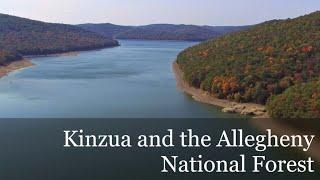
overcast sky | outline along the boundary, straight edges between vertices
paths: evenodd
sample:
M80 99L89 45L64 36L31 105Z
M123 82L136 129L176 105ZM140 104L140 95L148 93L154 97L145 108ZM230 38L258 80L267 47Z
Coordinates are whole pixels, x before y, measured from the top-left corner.
M128 25L139 25L159 23L190 24L205 25L245 25L254 24L268 20L275 19L280 19L300 16L320 9L320 0L0 0L0 13L15 15L43 21L74 24L91 22L96 23L108 22L117 24Z

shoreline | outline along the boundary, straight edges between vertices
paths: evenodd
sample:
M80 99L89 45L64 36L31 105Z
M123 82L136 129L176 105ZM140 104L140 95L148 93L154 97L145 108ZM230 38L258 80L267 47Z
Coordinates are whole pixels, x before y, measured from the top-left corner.
M10 73L15 71L20 70L24 68L30 67L34 65L31 61L31 60L24 58L20 60L13 61L4 65L1 65L0 68L0 78L1 78L8 75Z
M13 72L29 67L33 66L36 64L32 63L31 58L43 57L54 56L76 56L81 52L77 51L70 51L72 52L59 53L55 54L43 55L36 55L24 56L22 59L13 61L5 64L6 65L0 65L0 79L8 75Z
M66 56L74 56L78 55L81 51L69 51L71 52L57 53L50 54L44 55L27 55L22 57L27 58L29 59L30 57L32 60L32 58L47 57Z
M224 99L219 99L212 96L207 92L197 88L192 87L184 80L184 76L182 71L176 61L174 61L172 65L172 68L175 75L178 89L187 94L191 95L194 100L207 104L213 105L216 106L223 108L222 111L228 113L238 113L244 115L251 115L255 117L256 118L267 118L269 117L266 111L265 106L259 104L251 103L239 103L231 101Z
M1 78L8 75L9 73L26 68L35 65L30 59L35 58L42 57L67 56L76 56L80 53L83 52L100 50L105 48L109 48L118 47L119 45L115 46L107 46L103 48L92 49L84 50L66 51L68 52L55 53L43 55L26 55L22 57L22 59L11 61L13 62L9 62L3 65L0 65L0 78Z
M80 50L70 51L58 53L45 54L33 55L26 55L22 56L25 58L29 58L33 59L31 58L47 57L51 57L68 56L76 56L81 53L84 52L98 51L106 48L110 48L119 47L117 46L111 46L113 47L108 47L95 49L85 50Z
M246 107L244 108L246 109L265 108L263 105L251 103L238 103L223 99L219 99L212 96L207 92L203 91L203 90L192 87L183 79L183 73L178 64L175 61L172 66L173 67L173 71L176 77L177 85L178 89L187 94L191 95L194 100L207 104L217 106L223 108L228 108L236 106ZM308 131L304 130L300 130L287 124L279 122L273 119L268 116L267 112L263 112L265 113L261 115L253 115L254 117L248 121L252 126L260 131L267 129L271 129L278 135L285 135L308 134ZM318 153L320 149L320 143L317 139L314 144L310 148L309 152L302 152L302 154L308 155L314 158L319 165L320 163L320 156ZM232 113L241 113L235 111ZM300 153L302 151L296 151Z

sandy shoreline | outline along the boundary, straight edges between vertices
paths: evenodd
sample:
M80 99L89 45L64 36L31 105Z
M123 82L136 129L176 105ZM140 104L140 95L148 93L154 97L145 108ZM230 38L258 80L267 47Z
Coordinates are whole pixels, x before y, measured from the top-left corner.
M18 70L28 67L35 65L29 60L27 59L21 59L23 60L19 60L11 62L7 64L3 65L0 66L0 78L1 78L8 75L10 73L14 71Z
M47 57L52 57L67 56L76 56L82 51L72 51L70 52L58 53L43 55L27 55L23 57L27 58L31 58L32 60L32 58Z
M219 99L212 96L208 93L200 89L199 89L192 87L184 80L183 73L179 66L175 61L172 66L173 66L173 71L176 77L177 85L178 88L184 92L190 95L197 101L208 104L224 108L223 111L226 112L239 113L249 115L253 115L257 117L260 117L267 118L268 116L263 105L251 103L238 103L223 99ZM256 114L254 113L257 112Z
M81 52L77 51L72 51L70 52L60 53L45 55L35 55L25 56L23 59L19 60L13 61L4 65L0 65L0 78L1 78L8 75L9 73L25 68L29 67L34 65L30 59L31 58L43 57L56 56L76 56Z

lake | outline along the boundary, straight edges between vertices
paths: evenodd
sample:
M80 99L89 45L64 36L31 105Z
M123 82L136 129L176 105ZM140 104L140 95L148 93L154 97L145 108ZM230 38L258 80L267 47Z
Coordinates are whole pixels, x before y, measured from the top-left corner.
M254 174L250 173L246 174L160 174L162 162L160 156L165 155L178 155L187 159L192 156L196 157L200 154L209 159L238 159L240 154L247 154L250 168L250 155L264 155L269 159L305 159L304 155L296 150L279 148L269 148L264 152L258 153L252 148L177 148L153 148L149 149L133 148L128 149L114 148L64 148L64 130L77 130L82 129L89 133L98 134L128 134L134 137L139 134L155 134L164 135L167 129L173 129L177 132L192 128L196 133L210 134L217 139L222 131L234 128L242 128L246 134L260 134L260 130L254 127L251 120L236 115L222 113L220 108L203 104L195 101L177 89L175 79L171 67L172 63L179 52L188 47L197 44L194 42L164 41L130 41L121 41L121 47L109 48L95 51L81 52L75 55L43 57L33 58L34 66L10 74L0 80L0 144L0 179L32 180L37 179L55 180L84 179L117 179L121 180L132 179L210 179L214 177L220 179L234 179L240 176L246 179L254 179L268 177L269 173ZM285 173L275 174L272 179L284 179L290 175L290 179L306 179L315 178L314 174L304 174L292 175Z
M76 55L44 57L33 58L33 62L35 66L12 73L8 76L0 79L0 117L88 117L97 117L101 118L112 117L130 118L151 117L229 117L233 116L222 113L220 109L205 105L194 101L188 96L177 90L176 85L175 78L171 69L171 65L179 52L188 47L197 44L193 42L165 41L120 41L121 46L112 48L86 52L81 52Z

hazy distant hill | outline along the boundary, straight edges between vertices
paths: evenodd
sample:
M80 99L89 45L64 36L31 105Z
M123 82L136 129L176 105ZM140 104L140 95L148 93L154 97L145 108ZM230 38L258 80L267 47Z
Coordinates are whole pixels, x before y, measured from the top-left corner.
M97 33L106 37L110 37L115 38L118 34L134 29L134 27L132 26L124 26L116 25L108 23L98 24L93 24L87 23L89 24L83 24L77 25L87 30Z
M100 34L107 37L113 37L119 39L133 39L156 40L180 40L201 41L216 37L229 32L237 31L243 29L248 28L248 26L239 26L241 27L233 26L219 26L215 27L207 26L183 25L163 24L155 24L143 26L122 26L111 24L82 24L78 26L83 28Z
M61 24L46 23L13 16L2 14L0 14L0 63L21 58L22 55L35 55L66 52L69 51L86 50L118 45L118 42L110 38L107 38L92 32L83 29L76 26Z
M226 35L190 48L179 54L177 61L185 74L185 79L193 86L207 91L215 96L241 102L252 102L264 104L268 102L269 113L274 117L294 118L301 117L320 117L320 87L318 82L320 74L320 12L316 12L311 14L294 19L280 20L275 20L263 23L242 31Z
M212 30L209 28L197 26L189 25L180 25L160 24L156 24L154 25L150 25L137 27L129 31L123 32L117 35L117 38L122 39L140 39L155 40L153 39L160 40L205 40L220 35L216 31Z

